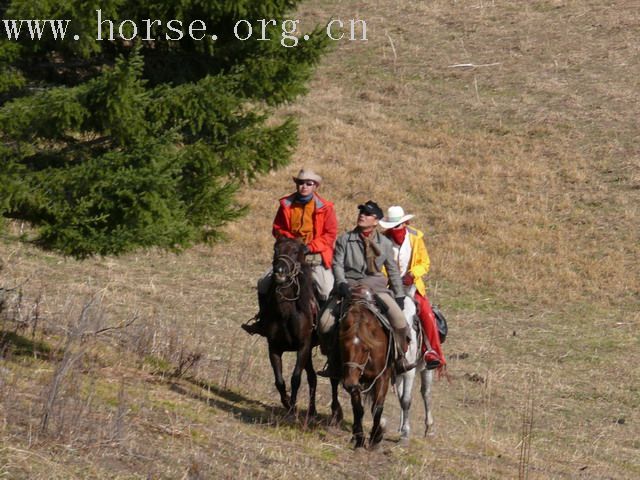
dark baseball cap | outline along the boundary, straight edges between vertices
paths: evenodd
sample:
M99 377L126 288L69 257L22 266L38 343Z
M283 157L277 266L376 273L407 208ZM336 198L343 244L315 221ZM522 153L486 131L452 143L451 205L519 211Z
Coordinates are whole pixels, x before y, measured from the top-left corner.
M378 205L378 204L370 200L365 203L358 206L359 211L371 215L375 215L378 219L382 219L384 216L382 209Z

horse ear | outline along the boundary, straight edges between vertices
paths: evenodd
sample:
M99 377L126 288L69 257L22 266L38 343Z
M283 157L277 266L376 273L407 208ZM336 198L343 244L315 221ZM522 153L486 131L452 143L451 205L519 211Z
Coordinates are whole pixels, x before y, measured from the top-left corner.
M283 243L287 241L288 238L286 236L282 235L278 235L274 243L274 247Z
M279 246L282 242L282 241L285 237L281 235L279 235L276 239L273 245L273 248L274 256L277 251L278 251L279 247Z

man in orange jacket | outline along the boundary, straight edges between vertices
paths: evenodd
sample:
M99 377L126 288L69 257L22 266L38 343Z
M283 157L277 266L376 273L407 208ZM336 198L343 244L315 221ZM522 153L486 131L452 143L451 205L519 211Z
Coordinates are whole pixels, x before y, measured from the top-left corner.
M402 207L398 206L391 206L387 211L387 215L379 222L380 226L386 229L384 233L392 241L395 259L398 264L407 295L413 297L418 305L418 314L427 338L423 347L424 358L428 369L433 369L446 365L440 341L435 317L426 294L426 286L422 277L428 273L430 265L430 259L425 245L423 232L409 225L409 221L415 215L406 215Z
M334 278L331 269L335 242L338 228L336 215L333 203L322 198L316 191L322 182L322 177L311 170L302 168L294 179L297 191L280 199L278 210L274 219L272 233L275 238L284 237L301 239L305 246L305 255L307 263L311 265L315 290L321 309L333 288ZM257 334L264 335L264 324L261 317L262 312L266 303L266 296L271 285L273 273L271 267L258 282L258 297L260 310L256 317L256 322L242 325L242 328L250 334Z

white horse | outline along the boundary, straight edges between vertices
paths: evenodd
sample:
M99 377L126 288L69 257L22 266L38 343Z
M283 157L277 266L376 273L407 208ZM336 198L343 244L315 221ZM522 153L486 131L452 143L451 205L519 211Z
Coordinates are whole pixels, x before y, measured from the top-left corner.
M395 389L400 403L401 411L399 431L401 435L400 442L408 445L410 433L409 413L412 399L412 391L416 373L420 373L421 383L420 391L425 411L425 423L424 436L433 435L434 431L433 426L434 422L431 407L431 392L434 376L434 370L427 370L425 361L421 353L422 333L418 324L419 320L417 316L414 302L408 299L405 303L405 318L415 319L410 326L411 340L408 350L405 355L407 361L411 363L418 360L416 368L402 374L396 374L394 380Z

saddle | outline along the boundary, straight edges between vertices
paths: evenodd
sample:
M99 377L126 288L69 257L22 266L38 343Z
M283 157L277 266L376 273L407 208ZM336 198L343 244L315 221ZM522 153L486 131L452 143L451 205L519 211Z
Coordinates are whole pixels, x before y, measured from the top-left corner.
M391 342L392 354L393 359L403 352L396 332L392 327L386 315L388 308L382 299L368 286L362 284L358 284L351 288L351 299L343 310L344 314L351 304L358 303L364 306L374 314L384 328L391 336L394 342Z
M362 284L358 284L351 289L351 299L347 303L347 307L352 305L357 303L362 305L369 309L378 319L386 330L392 331L390 323L386 316L386 313L388 309L380 297L372 291L370 287ZM347 308L343 309L346 314Z
M389 333L391 341L389 346L390 350L391 358L396 359L396 373L402 373L415 367L415 363L411 364L407 363L404 354L402 340L397 336L402 334L392 327L387 317L387 313L389 309L380 296L374 292L368 285L359 284L351 288L351 301L349 305L357 302L363 305L371 311L376 317L384 329ZM409 344L408 331L404 333L408 336L405 340ZM417 336L422 338L420 331ZM418 319L416 315L414 322Z

